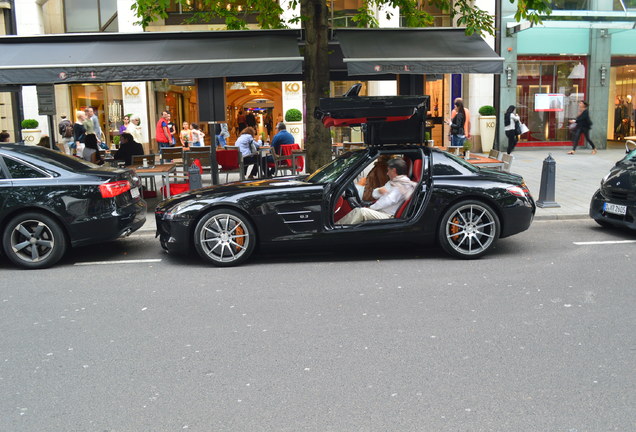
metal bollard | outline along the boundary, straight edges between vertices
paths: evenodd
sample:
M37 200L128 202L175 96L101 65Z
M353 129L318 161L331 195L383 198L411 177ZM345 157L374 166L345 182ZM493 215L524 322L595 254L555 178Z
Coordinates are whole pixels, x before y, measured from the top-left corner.
M545 208L557 208L561 206L555 201L555 188L556 166L556 162L552 157L550 153L547 158L543 162L539 198L536 203L538 207Z
M190 190L198 189L202 188L202 178L199 167L194 163L188 168Z

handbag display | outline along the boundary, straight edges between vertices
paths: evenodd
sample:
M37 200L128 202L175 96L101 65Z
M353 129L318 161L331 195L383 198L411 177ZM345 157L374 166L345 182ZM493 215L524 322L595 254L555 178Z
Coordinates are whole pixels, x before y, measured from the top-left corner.
M523 123L520 123L520 131L519 135L522 135L528 132L529 132L529 128Z

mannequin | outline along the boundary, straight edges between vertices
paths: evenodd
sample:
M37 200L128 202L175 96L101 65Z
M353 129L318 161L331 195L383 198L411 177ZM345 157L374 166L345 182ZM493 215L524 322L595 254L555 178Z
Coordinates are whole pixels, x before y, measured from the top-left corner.
M626 133L631 136L632 117L633 119L634 113L633 105L632 100L632 96L627 94L626 98L627 114L628 124L627 122Z

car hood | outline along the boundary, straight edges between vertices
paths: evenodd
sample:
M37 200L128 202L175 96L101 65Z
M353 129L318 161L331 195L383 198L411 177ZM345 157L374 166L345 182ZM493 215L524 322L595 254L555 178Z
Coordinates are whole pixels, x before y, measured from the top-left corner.
M241 181L207 187L187 192L168 199L161 202L157 205L157 209L166 208L184 201L192 199L204 199L214 197L220 197L239 194L247 192L253 192L280 191L284 189L294 188L314 185L304 181L304 176L300 177L292 177L261 180Z
M612 168L602 181L601 186L604 190L609 188L617 190L623 190L631 192L636 191L636 163L632 162L619 162L616 166Z

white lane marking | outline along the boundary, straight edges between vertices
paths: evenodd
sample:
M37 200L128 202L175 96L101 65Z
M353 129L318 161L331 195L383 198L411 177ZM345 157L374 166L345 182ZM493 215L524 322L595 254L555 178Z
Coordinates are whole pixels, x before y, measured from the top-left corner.
M636 243L636 240L622 240L618 241L600 241L580 242L572 242L576 245L595 245L616 244L625 244Z
M161 262L163 259L138 259L134 260L126 260L104 261L86 262L82 262L74 263L75 266L100 265L123 264L127 264L150 263L154 263Z

